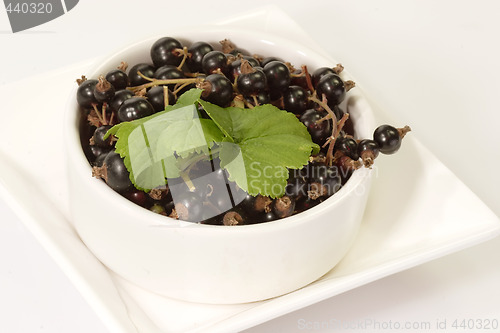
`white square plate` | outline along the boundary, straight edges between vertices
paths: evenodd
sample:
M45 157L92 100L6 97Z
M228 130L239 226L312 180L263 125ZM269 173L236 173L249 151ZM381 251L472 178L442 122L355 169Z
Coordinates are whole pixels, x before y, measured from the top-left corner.
M339 265L316 282L297 291L281 297L256 303L229 305L204 305L173 300L147 292L128 283L105 268L87 249L73 229L69 217L66 189L66 173L61 130L62 116L65 111L65 99L53 98L53 91L68 97L76 78L85 73L93 61L88 61L42 76L3 86L1 92L5 107L0 110L4 123L9 124L0 131L0 173L1 193L24 222L61 267L111 330L117 332L210 332L219 331L230 332L242 330L378 279L492 238L500 232L499 220L459 179L418 141L418 132L408 134L398 155L381 157L377 161L374 183L360 232L353 247ZM320 50L293 21L275 7L268 7L221 23L221 25L243 27L249 22L263 30L301 37L304 42ZM36 86L39 93L30 100L23 98L26 86ZM375 110L379 123L392 121Z

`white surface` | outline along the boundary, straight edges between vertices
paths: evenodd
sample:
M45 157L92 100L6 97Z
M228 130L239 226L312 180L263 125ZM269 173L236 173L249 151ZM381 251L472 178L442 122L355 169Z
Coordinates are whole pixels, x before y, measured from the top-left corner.
M347 3L332 1L314 5L292 5L286 2L276 2L331 54L342 62L357 79L362 89L394 118L403 123L410 123L422 141L499 215L500 211L497 188L500 183L499 175L494 168L500 161L495 128L500 118L496 98L500 90L497 78L500 73L496 60L500 53L495 38L500 26L496 19L499 7L495 2L480 2L472 9L465 3L442 1L437 4L429 1L419 2L397 1ZM496 281L500 280L499 243L498 239L485 244L373 283L254 328L254 332L277 331L300 331L299 320L327 322L333 319L358 321L367 319L382 322L430 321L447 320L447 331L456 331L451 326L454 319L492 319L500 313L500 297ZM15 218L7 217L6 231L1 233L1 244L9 247L2 252L0 259L7 264L0 291L3 329L10 332L40 331L57 332L73 331L98 332L99 322L58 269L29 234L20 230ZM88 1L80 4L68 14L33 31L14 35L4 32L0 36L3 52L1 56L4 63L0 79L2 83L10 82L12 77L21 78L94 56L100 48L107 47L103 40L116 46L147 32L120 23L122 19L108 20L114 2L100 3ZM190 12L190 19L209 15L215 19L234 14L235 8L227 4L197 9L190 3L176 5L179 12ZM169 24L187 24L186 17L174 16L169 23L161 22L159 11L149 11L148 29L155 31ZM34 308L27 315L20 306L14 309L23 294L35 301L45 298L48 289L58 295ZM44 268L45 280L39 272L36 278L19 286L18 282L33 276L33 262ZM117 36L113 40L96 37L97 27ZM50 288L52 281L65 281L69 289ZM8 31L6 17L0 10L0 30ZM91 15L102 24L90 26L88 19ZM33 259L27 262L20 254L28 251ZM75 49L81 45L93 45L82 50L75 56ZM136 11L123 9L124 17L130 17ZM77 316L83 308L89 316L83 319ZM38 49L35 62L28 49ZM16 272L19 279L10 279L10 272ZM58 300L64 299L64 307L58 306ZM38 325L27 318L39 318ZM34 33L37 31L53 31L49 33ZM372 331L361 327L357 331ZM104 11L95 12L96 6Z

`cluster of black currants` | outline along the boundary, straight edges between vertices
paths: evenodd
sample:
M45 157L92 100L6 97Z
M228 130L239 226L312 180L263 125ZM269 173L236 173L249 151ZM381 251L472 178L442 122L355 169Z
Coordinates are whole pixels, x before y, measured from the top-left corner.
M258 223L286 217L315 206L339 190L349 178L352 171L361 166L371 167L379 152L389 154L395 152L401 144L401 139L409 128L399 129L386 125L377 128L372 139L357 141L353 138L354 130L348 115L340 106L347 93L355 84L351 81L344 81L340 75L343 69L341 65L319 68L310 73L305 65L297 68L280 58L252 55L237 48L228 40L220 41L221 48L216 49L208 43L200 41L184 47L176 38L165 37L155 41L150 50L151 61L135 64L128 70L128 63L122 62L118 67L95 79L78 78L77 100L82 114L80 128L82 143L86 156L93 167L93 175L104 180L113 189L135 203L158 213L183 220L210 224L235 225ZM104 139L106 132L115 124L145 117L164 110L165 106L174 104L180 95L193 87L203 89L201 98L222 107L231 106L251 108L264 104L272 104L293 114L304 124L311 135L313 141L322 147L320 154L311 157L309 164L300 170L290 170L291 175L284 196L272 200L268 197L248 195L223 178L223 171L214 169L216 176L213 184L197 186L190 180L187 184L184 179L170 180L167 186L146 193L134 187L121 157L114 150L114 140L112 136ZM226 187L214 186L222 181ZM192 174L191 179L195 179L200 175ZM177 191L168 190L176 185ZM233 197L227 198L228 191Z

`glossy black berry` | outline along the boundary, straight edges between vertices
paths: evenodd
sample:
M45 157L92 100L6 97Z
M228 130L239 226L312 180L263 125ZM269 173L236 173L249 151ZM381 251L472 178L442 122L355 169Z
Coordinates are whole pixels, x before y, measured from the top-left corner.
M307 196L307 193L308 181L306 177L298 176L294 176L292 175L289 179L285 188L285 195L286 195L297 200L306 196Z
M274 199L272 205L272 211L276 217L281 218L289 217L293 214L295 207L295 199L286 195L282 196L282 197Z
M273 211L270 211L268 212L263 213L258 217L258 221L261 222L270 222L278 219L278 217L274 213Z
M264 66L264 73L266 74L268 86L271 92L277 92L282 93L290 84L291 77L290 72L288 68L283 62L277 61L271 61Z
M339 151L340 151L354 160L358 160L359 158L357 142L353 138L349 137L338 137L335 143L335 149Z
M215 51L208 52L203 58L202 61L202 68L204 73L208 75L216 73L227 73L228 69L228 61L226 55L220 51L213 50Z
M322 98L323 94L325 96L330 106L331 105L338 105L344 100L346 93L345 85L343 80L337 74L332 73L322 76L318 82L315 87L318 98Z
M191 45L188 49L188 56L186 60L186 65L190 72L195 73L203 71L202 66L202 60L205 55L210 52L213 51L213 47L209 44L205 42L196 42Z
M112 126L108 125L104 125L97 128L96 129L92 137L93 144L104 148L108 148L112 145L111 136L111 135L104 139L104 137L108 131Z
M117 112L118 118L121 122L130 121L141 118L151 115L155 112L153 107L145 98L139 97L133 97L124 101Z
M335 166L320 165L312 167L309 179L309 195L313 200L316 197L331 196L339 190L341 186L341 182L340 171L338 167Z
M150 88L147 93L147 99L153 107L154 111L157 112L165 110L165 103L164 92L166 87L160 86L157 86ZM168 95L168 104L171 105L175 104L176 99L173 93L167 87Z
M134 93L129 90L125 89L117 91L116 91L114 96L110 103L109 104L110 108L114 111L118 111L123 102L128 99L133 97Z
M155 67L160 67L166 65L170 65L177 66L181 63L182 59L182 53L178 52L183 48L180 42L174 38L170 37L163 37L156 41L152 46L150 51L150 55L152 60Z
M203 199L195 192L186 191L174 197L174 205L176 213L179 219L184 221L195 222L199 222L203 220Z
M254 95L249 96L245 97L246 101L250 104L254 106L262 105L271 103L271 99L270 94L266 91L261 91Z
M115 90L119 90L124 89L129 85L129 80L128 76L123 70L119 69L115 69L108 72L105 77L107 81L111 83L114 86Z
M329 74L337 74L332 68L328 67L320 67L313 72L311 76L313 86L316 86L321 78L326 75Z
M140 206L144 207L145 206L147 201L147 197L146 193L137 189L133 188L124 193L124 196L129 200Z
M231 83L224 75L218 74L212 74L207 76L200 86L203 91L201 95L203 99L209 102L217 105L223 107L227 106L233 99L233 87Z
M299 86L289 86L283 94L283 101L285 110L293 113L298 115L303 114L306 110L309 104L308 99L309 95L307 91L303 88Z
M295 208L297 212L302 212L312 208L317 205L321 203L324 198L322 198L312 199L308 197L305 198L301 200L296 203L296 208Z
M137 86L150 82L139 75L139 72L143 75L149 78L153 78L155 70L155 67L150 64L146 63L139 63L130 68L128 75L130 84L132 86Z
M267 57L261 60L260 62L260 66L265 67L265 65L266 65L271 62L274 61L284 62L283 59L276 57L270 56L272 57Z
M82 107L92 107L92 104L98 104L98 102L95 97L94 94L95 87L98 83L98 80L93 79L89 79L84 81L79 85L79 86L77 90L77 100L78 104Z
M185 77L183 72L176 67L171 65L165 65L163 66L158 68L155 72L153 76L157 79L162 80L167 80L184 78ZM168 84L168 85L172 90L175 85L175 83L173 84Z
M267 88L267 80L266 76L262 70L258 70L252 69L251 71L240 74L237 79L237 87L240 93L246 96L256 95L266 90Z
M373 140L369 139L364 139L359 142L357 146L357 150L358 154L361 158L365 167L371 167L376 157L378 156L379 152L379 147L377 143Z
M306 127L311 136L312 140L319 145L323 145L328 137L331 135L331 122L328 120L319 121L327 114L312 109L308 109L301 115L299 119Z
M93 154L94 158L93 162L90 164L93 166L101 167L105 158L110 151L111 151L111 147L103 147L95 145L90 145L90 149L92 154Z
M228 74L230 75L229 79L233 80L238 77L241 73L241 66L244 61L248 61L252 68L263 70L258 60L252 57L248 56L240 56L240 57L234 60L230 61L228 67L229 67Z
M125 166L124 162L120 155L114 152L115 151L110 151L106 156L103 162L103 168L106 169L104 178L107 184L114 190L118 192L122 192L133 187L133 185L129 177L129 173Z
M381 125L374 131L373 138L378 145L381 153L386 154L392 154L398 151L401 145L402 140L400 134L396 128L392 126L388 125Z
M108 81L106 80L104 76L100 76L97 84L95 85L94 90L94 96L95 98L99 103L110 102L113 98L115 94L115 89L113 85Z

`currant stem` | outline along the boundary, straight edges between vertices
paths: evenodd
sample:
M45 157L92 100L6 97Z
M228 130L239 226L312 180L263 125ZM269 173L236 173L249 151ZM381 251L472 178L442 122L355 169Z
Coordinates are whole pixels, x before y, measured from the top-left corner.
M119 66L116 68L125 72L126 71L128 67L128 63L124 61L122 61L120 65L121 66Z
M347 92L353 88L354 88L356 84L355 83L354 81L349 80L344 82L345 90Z
M256 95L252 95L252 97L254 101L255 106L259 106L260 104L259 103Z
M411 130L410 126L407 125L402 128L397 128L399 134L402 140L403 137L404 139L404 137L407 133L411 131Z
M304 73L306 79L306 83L310 91L314 91L314 88L312 82L311 77L309 73L306 65L302 65L304 66L301 66L302 70Z
M143 89L145 89L159 85L163 85L181 83L199 83L204 81L204 78L181 78L179 79L166 79L164 80L154 79L150 82L139 86L133 87L128 87L127 89L132 91L134 92Z
M332 135L330 139L329 137L329 143L328 150L326 155L326 159L327 163L331 166L332 165L334 160L333 151L338 136L346 122L349 117L349 114L345 113L341 119L338 123L334 122L334 127L332 130Z
M191 84L192 83L185 83L179 84L179 82L176 86L175 90L173 92L174 95L178 95L176 94L182 90L182 89Z
M336 74L340 74L344 69L344 68L340 63L338 64L334 67L332 68L333 70Z
M313 94L309 99L317 104L327 111L328 115L316 121L318 122L315 123L319 124L323 121L328 119L332 119L334 124L337 122L337 118L336 118L335 114L328 105L326 99L325 95L322 96L323 100L319 100L316 95L317 94Z
M156 79L148 77L144 75L144 74L139 71L137 71L137 74L142 78L149 81L153 82Z
M98 110L97 105L98 104L93 103L92 106L99 119L100 122L105 125L105 123L102 116L100 111Z
M181 69L185 63L186 60L188 56L188 49L185 45L182 50L183 57L180 64L177 67L178 70L182 70Z
M78 85L79 86L88 79L86 77L85 75L82 75L81 78L76 79L76 81Z
M164 106L167 107L165 106L169 105L169 99L168 88L167 86L163 86L164 100Z

